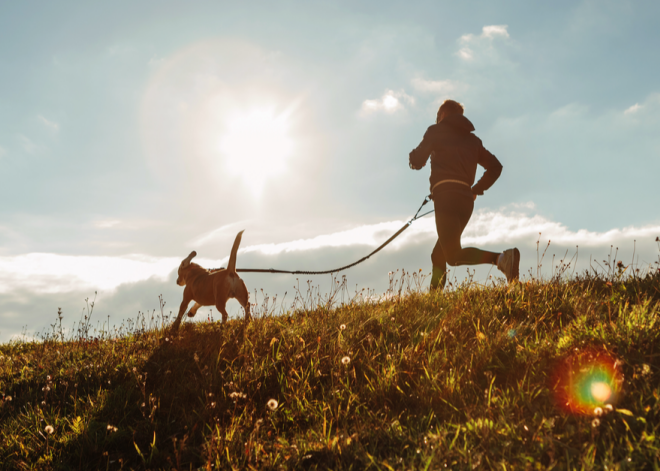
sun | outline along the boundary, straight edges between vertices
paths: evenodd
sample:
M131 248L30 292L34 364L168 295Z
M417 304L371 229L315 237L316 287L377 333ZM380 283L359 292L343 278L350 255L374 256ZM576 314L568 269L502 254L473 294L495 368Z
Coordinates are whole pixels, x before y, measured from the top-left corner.
M222 154L227 172L232 176L241 178L254 196L260 196L268 180L281 175L286 171L288 161L294 150L294 142L290 135L290 121L288 112L277 113L275 107L261 107L234 113L227 119L225 129L218 142L218 151Z

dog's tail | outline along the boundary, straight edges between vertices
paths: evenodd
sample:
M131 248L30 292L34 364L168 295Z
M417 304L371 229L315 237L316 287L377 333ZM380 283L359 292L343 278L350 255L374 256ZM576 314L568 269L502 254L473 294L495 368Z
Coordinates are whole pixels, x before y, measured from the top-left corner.
M237 235L232 248L227 268L227 271L231 274L236 274L236 262L237 252L241 241L242 235L244 231L240 231Z

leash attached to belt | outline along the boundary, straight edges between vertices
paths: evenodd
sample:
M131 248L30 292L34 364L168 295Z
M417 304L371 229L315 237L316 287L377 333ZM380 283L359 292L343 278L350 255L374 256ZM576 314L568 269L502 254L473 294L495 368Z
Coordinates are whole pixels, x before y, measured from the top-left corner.
M329 274L345 270L365 261L378 252L390 243L403 232L416 220L435 211L432 210L420 215L419 214L422 208L432 199L432 195L428 195L424 200L414 216L400 229L385 242L368 255L353 263L342 267L329 270L319 271L304 271L300 270L292 271L273 269L244 269L240 268L235 270L238 272L269 273L299 274L306 275Z

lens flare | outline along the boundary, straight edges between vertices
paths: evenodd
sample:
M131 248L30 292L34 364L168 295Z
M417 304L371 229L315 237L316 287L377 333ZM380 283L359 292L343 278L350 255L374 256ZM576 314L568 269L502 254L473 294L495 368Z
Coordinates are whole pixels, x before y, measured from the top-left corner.
M593 414L594 410L608 404L614 404L622 391L623 381L623 375L619 368L620 364L607 352L590 349L576 351L567 357L556 367L552 376L552 382L551 386L558 406L564 411L579 414Z

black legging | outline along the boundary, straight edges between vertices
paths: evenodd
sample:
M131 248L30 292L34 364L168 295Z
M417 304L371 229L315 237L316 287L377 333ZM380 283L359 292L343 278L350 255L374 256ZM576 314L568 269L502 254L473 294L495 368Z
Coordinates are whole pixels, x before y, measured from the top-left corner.
M435 212L435 217L438 239L431 256L434 272L439 270L443 272L440 283L443 287L445 283L446 264L452 266L481 264L485 263L496 264L498 253L485 251L475 248L462 248L460 240L462 233L472 214L474 206L474 200L471 190L466 186L454 183L446 183L436 187L433 193Z

